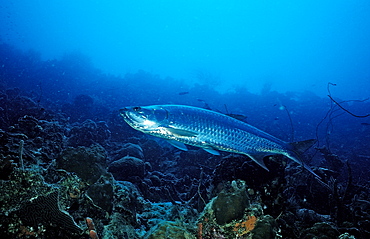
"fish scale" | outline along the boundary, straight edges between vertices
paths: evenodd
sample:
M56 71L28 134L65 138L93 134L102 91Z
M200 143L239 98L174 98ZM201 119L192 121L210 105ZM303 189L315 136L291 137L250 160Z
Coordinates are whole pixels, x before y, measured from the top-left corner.
M208 110L185 106L169 106L162 108L172 112L169 116L169 121L174 123L170 126L180 129L188 130L198 133L199 136L195 137L178 137L178 141L195 146L205 146L205 144L200 141L204 140L209 146L214 147L217 145L223 148L223 150L241 153L255 153L268 152L272 149L279 150L282 154L284 150L280 145L284 143L284 142L268 134L258 130L244 122L232 118L226 115ZM256 137L247 131L252 131L261 134L257 137Z

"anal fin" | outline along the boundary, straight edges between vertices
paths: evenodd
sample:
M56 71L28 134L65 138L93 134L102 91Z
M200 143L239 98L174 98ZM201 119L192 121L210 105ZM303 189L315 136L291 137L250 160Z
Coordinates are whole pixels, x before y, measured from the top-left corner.
M216 150L212 148L203 148L204 151L205 149L205 151L214 155L220 155L220 153Z
M263 160L263 158L267 156L268 155L261 154L257 154L253 155L247 154L248 158L249 157L254 161L260 166L266 170L269 171L269 170L266 166Z

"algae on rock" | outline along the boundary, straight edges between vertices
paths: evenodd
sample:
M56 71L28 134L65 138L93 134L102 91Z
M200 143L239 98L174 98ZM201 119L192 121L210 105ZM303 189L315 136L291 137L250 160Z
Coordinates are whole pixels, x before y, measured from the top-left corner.
M233 220L241 219L244 213L245 208L249 206L249 200L248 196L246 192L246 186L244 181L233 181L230 185L219 193L217 197L213 200L212 205L212 209L214 212L217 223L221 225L232 221Z

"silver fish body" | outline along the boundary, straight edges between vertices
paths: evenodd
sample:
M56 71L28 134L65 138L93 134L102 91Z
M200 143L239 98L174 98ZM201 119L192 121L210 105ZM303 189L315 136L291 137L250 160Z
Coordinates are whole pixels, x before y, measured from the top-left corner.
M209 152L217 155L219 151L223 151L247 155L261 166L267 170L263 160L264 156L280 154L284 155L298 163L302 164L299 158L300 151L297 146L299 145L305 149L313 144L314 140L301 141L304 143L297 143L289 144L269 134L235 118L213 111L195 107L180 105L151 105L153 106L135 107L126 107L120 110L120 113L124 119L131 127L144 133L166 139L174 146L187 151L186 144L202 148ZM303 164L311 173L317 176L310 168Z

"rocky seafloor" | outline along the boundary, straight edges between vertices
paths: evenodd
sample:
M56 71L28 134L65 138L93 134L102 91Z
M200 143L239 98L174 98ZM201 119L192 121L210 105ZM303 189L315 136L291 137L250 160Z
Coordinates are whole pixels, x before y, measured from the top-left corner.
M325 147L317 149L324 161L320 167L314 167L314 171L323 178L321 182L296 164L281 156L267 157L265 162L270 171L266 171L244 156L223 153L219 156L214 156L195 148L185 152L172 148L160 140L146 136L129 128L119 116L118 111L111 111L108 122L88 119L71 123L65 113L52 111L42 108L38 103L22 94L19 89L9 89L0 92L0 238L104 238L108 239L117 238L197 238L201 239L220 238L251 238L255 239L292 238L370 238L370 197L368 184L357 184L352 173L353 166Z

